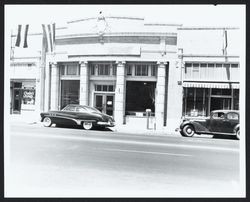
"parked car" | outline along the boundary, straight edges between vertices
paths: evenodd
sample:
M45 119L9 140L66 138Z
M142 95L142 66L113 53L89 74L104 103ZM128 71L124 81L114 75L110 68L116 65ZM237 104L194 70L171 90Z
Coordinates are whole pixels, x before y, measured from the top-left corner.
M49 127L53 124L61 125L82 126L84 129L89 130L96 126L109 127L113 127L115 124L114 118L110 116L100 112L100 111L92 107L87 106L83 105L69 104L61 110L59 111L52 111L44 112L40 114L41 118L41 121L45 127Z
M239 112L234 110L216 110L211 112L210 117L205 118L201 119L184 119L180 126L180 131L181 135L187 137L191 137L195 134L200 134L221 135L230 135L234 136L238 139L240 139L240 133L239 116Z

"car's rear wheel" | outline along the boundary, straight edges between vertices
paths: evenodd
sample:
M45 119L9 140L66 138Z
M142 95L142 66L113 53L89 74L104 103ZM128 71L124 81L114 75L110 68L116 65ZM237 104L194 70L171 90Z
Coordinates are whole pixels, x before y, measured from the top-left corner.
M236 139L238 139L239 141L240 137L240 130L239 128L236 132Z
M49 117L45 117L43 120L43 125L46 127L50 127L52 125L52 121Z
M181 135L185 137L191 137L195 134L195 130L194 130L193 126L189 125L188 125L184 126L184 127L181 132Z
M85 130L89 130L93 128L93 126L92 122L83 122L82 125Z

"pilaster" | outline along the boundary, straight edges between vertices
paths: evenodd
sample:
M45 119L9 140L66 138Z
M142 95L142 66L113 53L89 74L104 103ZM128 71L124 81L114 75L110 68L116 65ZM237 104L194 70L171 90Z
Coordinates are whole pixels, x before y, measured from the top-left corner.
M51 63L51 90L50 94L51 92L50 101L50 110L58 110L59 104L59 73L59 68L57 64L58 63Z
M157 129L161 129L163 128L164 118L164 114L165 96L166 70L166 66L167 62L158 62L158 68L157 79L156 90L155 109L156 127Z
M125 105L125 62L123 61L117 61L117 73L116 82L115 99L114 114L114 118L116 122L117 125L120 125L124 123Z
M80 67L80 100L79 104L82 105L88 105L89 103L89 86L88 69L88 65L87 61L81 61L80 63L79 61Z

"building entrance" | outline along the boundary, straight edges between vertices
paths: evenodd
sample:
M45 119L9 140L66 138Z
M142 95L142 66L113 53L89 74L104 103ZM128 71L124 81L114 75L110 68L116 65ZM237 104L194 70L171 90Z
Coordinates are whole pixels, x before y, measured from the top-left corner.
M13 109L13 113L20 113L21 109L21 100L22 102L21 96L22 92L21 94L22 90L20 89L14 89L14 98Z
M111 116L113 116L114 106L114 95L112 94L95 94L95 96L94 107L96 108L103 113L107 114Z

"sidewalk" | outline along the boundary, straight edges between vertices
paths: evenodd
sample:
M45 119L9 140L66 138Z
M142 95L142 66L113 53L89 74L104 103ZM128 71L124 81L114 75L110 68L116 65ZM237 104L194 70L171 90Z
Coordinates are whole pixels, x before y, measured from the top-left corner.
M140 126L136 127L132 127L127 125L118 125L111 129L115 131L115 132L128 133L138 134L153 135L162 135L164 136L169 135L173 136L180 135L178 131L175 131L169 130L165 128L160 130L158 128L157 130L151 129L146 129L146 127L142 127Z
M166 128L159 130L150 129L146 129L146 126L142 126L138 125L139 126L123 125L115 125L117 126L110 128L115 132L126 133L130 133L144 135L160 135L164 136L168 135L173 136L178 136L180 135L178 131L170 130L166 129ZM40 120L40 116L29 114L28 115L22 114L12 114L7 117L5 117L5 121L6 121L25 124L41 124Z

